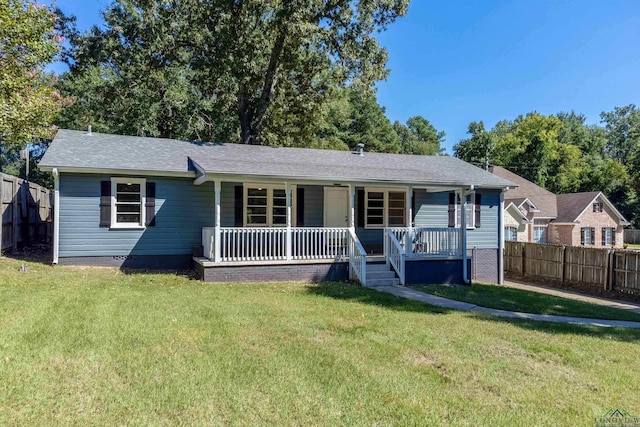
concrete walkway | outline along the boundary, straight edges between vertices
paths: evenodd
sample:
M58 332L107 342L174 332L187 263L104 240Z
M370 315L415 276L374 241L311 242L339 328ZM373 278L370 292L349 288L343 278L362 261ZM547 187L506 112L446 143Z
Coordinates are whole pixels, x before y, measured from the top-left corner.
M378 291L440 307L457 310L483 313L505 318L511 318L538 321L562 323L589 326L614 327L622 327L640 329L640 322L596 319L550 315L536 314L517 312L481 307L468 303L462 302L440 297L415 290L410 288L399 286L382 286L370 288Z
M543 285L531 284L518 281L505 281L504 286L506 287L556 296L568 299L585 302L597 305L603 306L634 312L640 314L640 304L636 304L631 302L607 299L599 297L586 295L567 290L547 287Z

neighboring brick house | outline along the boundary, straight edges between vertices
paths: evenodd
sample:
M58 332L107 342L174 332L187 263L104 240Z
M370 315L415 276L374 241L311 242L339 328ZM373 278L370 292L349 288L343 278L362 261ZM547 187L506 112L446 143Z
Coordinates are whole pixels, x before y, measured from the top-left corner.
M623 247L623 227L629 224L602 192L586 192L581 193L562 194L557 196L558 217L553 223L553 227L560 243L574 246Z
M564 244L574 246L623 247L623 228L629 223L602 192L587 192L556 195L502 167L495 166L489 171L517 184L517 188L509 190L505 196L505 240L527 242Z

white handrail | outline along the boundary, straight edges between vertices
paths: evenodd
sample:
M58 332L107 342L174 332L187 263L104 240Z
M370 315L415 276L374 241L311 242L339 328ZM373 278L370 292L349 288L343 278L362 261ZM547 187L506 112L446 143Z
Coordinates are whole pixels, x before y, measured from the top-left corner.
M461 256L460 243L460 228L429 228L425 227L417 228L399 227L389 228L409 257L452 256Z
M349 269L349 279L357 279L363 286L366 285L366 263L367 265L366 253L353 228L348 229L349 234L348 245Z
M405 251L394 233L391 229L386 229L384 235L384 253L386 262L391 265L399 277L401 285L405 285Z

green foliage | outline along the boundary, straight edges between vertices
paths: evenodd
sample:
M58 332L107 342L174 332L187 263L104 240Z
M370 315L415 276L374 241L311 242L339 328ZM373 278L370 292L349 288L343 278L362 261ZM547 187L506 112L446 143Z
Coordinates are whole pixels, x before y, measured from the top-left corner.
M497 123L493 129L486 131L482 122L472 122L469 126L470 137L461 141L454 146L454 155L470 162L481 165L488 156L491 164L501 165L555 193L564 193L584 191L603 191L636 226L640 226L640 212L638 208L638 196L640 192L640 126L640 112L634 104L601 113L603 126L587 125L584 116L573 112L561 112L556 115L546 116L533 112L512 121L504 120Z
M44 66L52 61L60 49L61 37L55 30L56 16L52 11L31 1L21 0L0 0L0 168L7 163L6 156L8 152L31 142L33 138L49 138L55 130L52 126L53 118L61 106L62 101L59 92L53 87L55 76L45 73Z
M64 92L74 96L78 104L61 115L61 125L76 127L95 121L97 128L119 133L168 137L290 145L300 141L311 143L313 135L319 131L314 124L322 120L337 89L349 85L366 89L387 75L387 52L376 42L375 35L407 11L408 0L373 0L341 1L307 0L291 2L252 0L239 1L153 0L115 0L104 12L104 29L94 28L86 34L72 38L71 71L61 84Z
M420 116L414 116L407 120L406 126L396 121L393 126L395 131L402 141L402 152L407 154L426 155L441 155L445 153L445 149L440 145L444 142L445 132L441 131L437 131L435 127L426 119Z

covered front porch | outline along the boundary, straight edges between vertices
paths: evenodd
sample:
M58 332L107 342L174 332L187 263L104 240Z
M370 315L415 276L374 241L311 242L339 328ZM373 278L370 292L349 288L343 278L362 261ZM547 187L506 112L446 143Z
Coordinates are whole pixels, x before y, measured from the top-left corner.
M268 266L279 267L281 271L289 271L293 280L298 271L313 270L315 275L321 275L321 264L334 275L338 266L345 277L365 285L392 278L402 285L408 283L407 263L420 262L427 263L435 269L439 268L439 262L447 264L447 269L456 264L461 280L468 281L466 254L462 249L466 247L466 206L468 187L427 187L371 185L355 183L324 185L314 182L291 182L229 183L216 179L213 183L215 206L215 226L202 228L202 257L194 258L200 270L243 267L243 272L251 267ZM441 208L441 224L456 216L452 227L427 227L415 225L415 210L429 210L422 202L416 203L416 194L443 193L442 200L450 201L449 194L456 195L461 207L451 212L451 206ZM379 264L388 266L385 272ZM234 226L228 226L233 219Z

